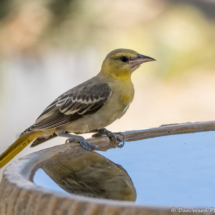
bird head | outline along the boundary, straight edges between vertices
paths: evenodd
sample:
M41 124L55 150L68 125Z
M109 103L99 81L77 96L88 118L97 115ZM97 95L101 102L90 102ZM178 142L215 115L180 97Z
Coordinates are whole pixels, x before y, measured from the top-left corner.
M107 76L113 77L119 79L125 79L129 78L134 71L138 68L139 68L141 64L147 62L156 60L152 58L144 55L139 54L135 51L128 49L116 49L109 53L104 60L102 66L101 73L106 75Z

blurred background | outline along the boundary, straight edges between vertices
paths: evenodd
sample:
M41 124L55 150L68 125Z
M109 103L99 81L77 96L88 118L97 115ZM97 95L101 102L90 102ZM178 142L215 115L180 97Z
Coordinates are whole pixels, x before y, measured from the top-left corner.
M134 101L125 116L108 127L113 131L122 131L156 127L162 124L203 121L215 120L215 5L215 1L206 0L202 1L194 0L111 0L107 1L95 0L0 0L0 118L0 153L16 139L20 133L32 124L40 114L54 99L67 90L97 74L100 70L101 64L107 53L117 48L127 48L135 50L140 53L154 58L158 61L145 64L133 74L133 80L136 92ZM27 147L19 156L56 144L64 143L65 138L57 138L32 149Z

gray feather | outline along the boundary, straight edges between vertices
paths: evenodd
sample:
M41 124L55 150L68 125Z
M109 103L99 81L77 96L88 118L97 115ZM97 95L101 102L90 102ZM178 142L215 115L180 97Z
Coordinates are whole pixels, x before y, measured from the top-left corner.
M62 126L71 122L77 120L85 115L92 114L99 110L105 103L111 95L111 89L107 83L100 83L96 81L96 78L93 78L74 88L68 91L60 96L46 108L36 121L35 124L22 133L22 135L33 131L49 129L56 128Z

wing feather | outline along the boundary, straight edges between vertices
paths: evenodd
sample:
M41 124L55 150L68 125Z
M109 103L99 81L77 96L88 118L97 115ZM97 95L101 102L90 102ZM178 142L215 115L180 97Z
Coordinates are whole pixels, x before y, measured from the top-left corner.
M24 132L30 131L41 130L55 128L76 120L88 114L92 114L99 110L105 103L111 95L111 89L107 83L96 83L91 80L82 84L68 91L59 97L46 108L36 121L35 124Z

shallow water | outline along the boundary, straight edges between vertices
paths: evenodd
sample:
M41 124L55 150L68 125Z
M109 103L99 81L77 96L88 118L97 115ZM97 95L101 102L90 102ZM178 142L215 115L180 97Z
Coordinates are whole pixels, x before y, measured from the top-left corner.
M73 166L68 180L71 190L66 187L67 192L62 189L64 185L58 186L53 180L62 182L62 178L55 180L55 176L51 173L49 168L44 169L38 169L34 177L34 182L39 186L60 192L68 193L68 191L73 193L102 198L133 201L142 204L161 206L201 207L214 207L215 189L215 131L202 132L187 134L172 135L130 142L126 142L124 148L111 149L105 152L88 152L78 159L77 156L75 162L71 158L70 162ZM52 179L44 172L46 171L51 175Z

